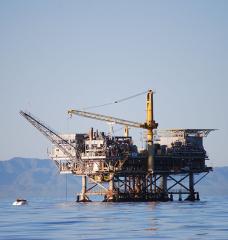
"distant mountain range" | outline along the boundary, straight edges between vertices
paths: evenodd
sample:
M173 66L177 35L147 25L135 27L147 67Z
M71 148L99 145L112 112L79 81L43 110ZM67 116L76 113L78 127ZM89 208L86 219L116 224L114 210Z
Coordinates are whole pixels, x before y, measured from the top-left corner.
M75 193L80 191L80 186L81 178L73 176L69 174L67 176L59 174L57 168L52 160L44 159L13 158L13 159L5 161L0 161L0 199L10 198L14 199L18 197L27 198L31 198L35 197L40 199L45 198L60 198L65 199L67 189L68 198L75 199ZM205 195L210 195L214 196L221 195L228 195L228 167L217 167L196 186L196 190L200 191L201 198Z
M5 198L12 198L14 199L18 197L25 198L30 198L35 197L40 199L45 198L65 198L66 194L66 188L69 198L75 198L74 194L80 190L80 183L81 179L70 174L66 175L59 174L58 170L56 166L52 160L44 159L15 158L5 161L0 161L0 199Z
M196 190L198 190L200 192L201 196L205 195L216 196L220 195L224 196L228 196L228 168L227 166L225 167L215 167L213 168L213 172L211 172L200 182L196 185Z

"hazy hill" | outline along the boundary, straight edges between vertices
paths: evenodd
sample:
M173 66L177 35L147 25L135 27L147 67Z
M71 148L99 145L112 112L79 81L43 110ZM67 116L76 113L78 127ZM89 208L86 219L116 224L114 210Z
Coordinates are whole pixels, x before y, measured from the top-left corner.
M66 175L60 175L58 171L56 166L53 161L45 159L44 160L38 159L13 158L7 161L0 161L0 198L14 198L18 197L29 198L33 197L42 198L65 198L66 192ZM67 175L67 188L69 197L74 197L74 193L80 190L80 184L78 184L79 178L71 175Z
M0 198L10 198L23 197L28 199L32 197L41 198L65 198L66 192L66 175L60 175L53 161L49 160L17 158L6 161L0 161ZM198 184L196 189L200 191L201 198L205 195L228 195L228 167L218 167ZM80 191L80 178L71 175L67 175L67 190L69 198L75 198L75 192Z
M213 172L211 172L200 182L196 185L196 189L199 190L202 196L205 194L206 195L211 195L215 196L220 195L224 195L228 196L228 167L214 167Z

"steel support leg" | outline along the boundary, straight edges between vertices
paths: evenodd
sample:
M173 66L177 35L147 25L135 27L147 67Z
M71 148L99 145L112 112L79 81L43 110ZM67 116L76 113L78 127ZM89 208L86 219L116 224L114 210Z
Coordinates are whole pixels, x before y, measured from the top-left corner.
M79 201L81 202L85 202L89 201L88 197L86 196L87 182L87 178L84 174L84 176L82 176L82 188L80 197Z
M167 175L162 175L162 184L161 185L162 189L162 193L161 200L164 201L168 201L169 200L168 196L167 183Z
M114 174L112 173L110 173L109 188L109 192L108 201L112 201L110 202L114 201Z
M197 200L195 198L194 181L194 175L193 173L189 173L189 195L186 200L193 201Z

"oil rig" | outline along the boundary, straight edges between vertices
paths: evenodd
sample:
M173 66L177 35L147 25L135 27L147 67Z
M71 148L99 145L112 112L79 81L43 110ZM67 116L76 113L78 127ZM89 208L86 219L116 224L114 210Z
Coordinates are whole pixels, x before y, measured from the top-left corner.
M175 195L180 202L183 196L185 200L194 201L199 199L199 192L195 191L195 185L203 179L213 168L207 166L205 162L208 158L207 154L203 146L203 138L216 129L167 129L165 130L157 129L158 125L154 120L153 105L153 90L146 91L146 119L145 123L140 123L109 116L72 109L67 112L71 115L78 115L84 117L122 125L124 126L124 132L123 136L111 136L103 132L95 131L91 128L88 133L60 134L53 130L29 112L20 111L20 114L46 137L52 142L52 150L49 157L54 161L60 173L67 174L72 174L81 177L81 192L76 194L76 200L79 202L90 202L92 196L103 196L102 201L107 202L146 201L173 201ZM147 133L147 143L145 149L138 150L138 147L134 144L131 136L129 136L129 128L139 128L146 129Z

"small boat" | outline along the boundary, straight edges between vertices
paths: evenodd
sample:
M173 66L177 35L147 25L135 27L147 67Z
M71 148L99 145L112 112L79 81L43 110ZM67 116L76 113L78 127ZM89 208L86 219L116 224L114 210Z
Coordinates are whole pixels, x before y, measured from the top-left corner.
M16 206L27 205L28 203L28 201L24 199L16 199L15 203L14 201L12 205Z

